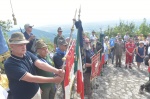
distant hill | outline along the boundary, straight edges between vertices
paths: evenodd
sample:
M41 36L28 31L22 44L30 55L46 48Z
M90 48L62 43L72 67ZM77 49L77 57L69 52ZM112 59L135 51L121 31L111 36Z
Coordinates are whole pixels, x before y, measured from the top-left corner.
M36 29L33 28L32 33L38 38L46 38L50 40L48 41L53 41L54 37L55 37L54 33L50 32L48 32ZM17 32L21 32L19 29L17 30L13 30L9 32L8 33L9 38L10 37L12 33ZM24 33L24 30L23 31Z
M33 28L33 29L32 33L38 38L46 38L50 41L53 42L54 38L57 34L57 31L58 27L61 27L63 31L63 36L65 37L69 37L71 30L72 24L64 24L60 25L47 25L39 27L37 27ZM115 21L110 21L96 22L92 22L86 23L88 22L82 22L82 25L85 32L87 32L91 33L92 30L95 30L97 32L101 31L100 30L101 27L104 32L105 28L106 30L109 24L110 27L113 27L119 24L120 21L118 19L117 21L113 20ZM139 26L143 21L142 18L141 20L128 20L128 22L133 22L137 25L135 26ZM76 38L77 31L75 27L74 26L73 38ZM20 31L18 28L17 30L13 30L9 32L8 33L9 37L13 32ZM147 20L147 23L150 23L150 20ZM127 20L122 20L125 22L127 22ZM23 31L24 33L24 30Z

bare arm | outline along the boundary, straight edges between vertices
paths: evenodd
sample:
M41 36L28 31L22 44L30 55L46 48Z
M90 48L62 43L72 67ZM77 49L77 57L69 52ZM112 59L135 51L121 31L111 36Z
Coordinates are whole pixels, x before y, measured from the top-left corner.
M136 54L140 56L140 54L138 52L138 46L136 49Z
M145 57L146 48L144 48L144 55Z
M36 60L34 64L35 64L36 68L37 66L38 68L48 72L52 72L56 74L60 73L59 72L59 70L51 66L50 65L39 60Z
M58 76L56 77L48 77L36 76L31 74L27 72L21 79L22 80L27 82L38 83L60 83L63 79L63 78Z
M86 63L85 67L91 67L92 64L90 63Z

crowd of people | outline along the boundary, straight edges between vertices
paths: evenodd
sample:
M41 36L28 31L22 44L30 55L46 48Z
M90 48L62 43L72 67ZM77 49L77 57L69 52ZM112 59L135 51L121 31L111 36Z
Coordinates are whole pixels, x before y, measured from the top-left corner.
M17 32L12 34L9 40L9 44L11 51L11 56L6 61L4 65L6 74L8 78L10 91L9 92L8 99L54 99L57 87L55 83L61 83L63 91L63 93L65 92L63 79L64 79L65 70L63 70L64 66L62 58L65 56L69 41L69 38L64 38L62 34L62 30L60 26L57 31L58 33L54 40L54 54L51 58L48 47L44 41L36 38L36 36L32 34L33 25L25 24L24 28L26 32L22 33ZM91 63L91 58L96 52L100 50L100 58L103 52L105 55L105 64L114 64L114 67L123 67L122 62L122 58L125 52L126 61L125 59L125 69L129 68L132 69L132 64L134 64L134 61L137 62L137 67L140 69L142 63L146 55L150 54L150 33L147 37L143 37L143 34L134 37L130 37L128 32L122 37L119 32L116 36L109 37L107 36L103 37L104 42L100 42L100 39L96 36L96 32L93 30L89 38L83 32L83 47L85 54L85 65L86 69L83 74L84 78L84 94L90 99L92 95L92 91L90 79L92 62ZM113 63L115 59L115 64ZM65 95L62 96L65 98Z

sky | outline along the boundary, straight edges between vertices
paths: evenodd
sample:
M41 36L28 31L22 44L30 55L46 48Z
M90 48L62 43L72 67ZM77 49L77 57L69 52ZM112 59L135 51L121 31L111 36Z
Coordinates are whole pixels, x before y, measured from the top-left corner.
M17 20L17 26L14 27L18 27L22 26L27 23L34 24L34 26L42 26L52 24L52 25L67 24L72 24L72 20L74 17L75 12L76 8L78 10L81 4L81 18L82 22L94 22L99 21L99 22L103 21L120 20L120 19L125 20L133 20L137 19L141 20L144 18L150 18L150 5L149 7L150 1L148 0L11 0L13 8L14 13ZM0 20L5 20L9 19L12 20L12 12L10 4L10 0L0 0Z

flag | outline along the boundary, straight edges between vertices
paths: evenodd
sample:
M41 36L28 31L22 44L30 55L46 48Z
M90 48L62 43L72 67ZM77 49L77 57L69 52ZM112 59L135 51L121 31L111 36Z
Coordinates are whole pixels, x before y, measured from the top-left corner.
M103 52L101 60L99 64L99 68L97 76L98 74L99 76L102 70L102 68L105 62L105 54Z
M75 77L74 72L74 53L75 47L75 43L74 40L70 48L66 57L66 67L65 71L66 69L65 74L64 84L65 94L65 99L70 99L71 94L71 90L73 82Z
M2 31L2 27L0 27L0 54L2 54L8 51L8 47L5 39Z
M77 93L80 95L81 99L84 99L84 88L83 73L83 68L82 67L84 63L82 62L85 60L82 60L81 55L83 55L83 42L82 31L83 33L82 23L80 19L79 21L78 21L75 23L76 27L78 30L76 42L76 50L75 54L76 52L75 67L74 72L76 73L77 71Z
M92 57L91 62L92 60L91 73L90 79L92 82L93 79L97 77L99 72L100 72L100 67L101 69L100 65L101 67L100 62L101 64L100 59L100 51L98 51L96 55L95 53Z

